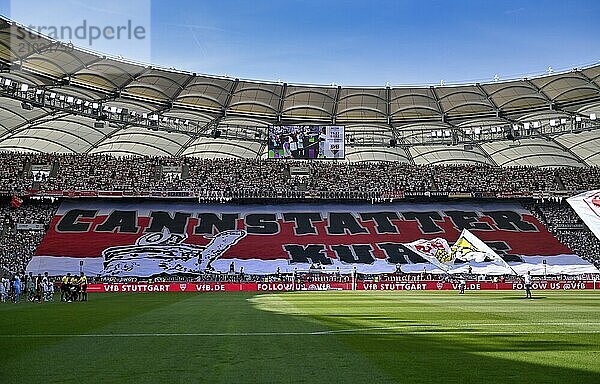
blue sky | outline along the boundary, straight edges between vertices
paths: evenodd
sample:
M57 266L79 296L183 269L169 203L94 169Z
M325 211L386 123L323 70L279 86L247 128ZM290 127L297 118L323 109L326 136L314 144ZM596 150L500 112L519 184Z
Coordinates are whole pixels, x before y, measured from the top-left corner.
M555 0L537 1L488 0L470 1L393 1L261 0L247 1L151 0L151 32L151 61L156 64L196 72L245 78L303 83L354 85L415 84L438 84L443 79L446 83L491 80L496 74L502 79L543 72L551 65L555 70L596 63L600 60L600 23L596 20L600 14L600 1L559 1ZM135 48L123 52L107 52L146 61L149 57L137 57ZM11 17L9 0L0 0L1 13ZM61 0L79 6L83 1ZM87 1L101 8L105 2ZM26 25L31 21L16 19Z

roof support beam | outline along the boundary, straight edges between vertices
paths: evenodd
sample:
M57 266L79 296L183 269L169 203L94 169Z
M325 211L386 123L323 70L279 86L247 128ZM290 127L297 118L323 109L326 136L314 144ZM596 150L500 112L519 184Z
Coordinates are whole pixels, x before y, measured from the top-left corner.
M196 140L196 137L190 136L190 137L181 147L174 156L178 158L181 157L185 151L191 145L194 140Z
M341 91L341 86L337 86L336 90L332 112L331 118L332 124L336 125L336 121L338 109L339 100Z
M203 126L198 128L198 130L196 133L196 137L199 137L201 133L207 132L211 127L215 127L216 128L220 122L225 116L224 114L219 114L209 121Z
M557 110L555 107L554 102L543 90L538 87L530 80L526 78L523 81L532 87L534 89L545 99L548 104L550 110Z
M223 117L227 115L227 112L230 107L230 106L233 96L235 93L239 84L240 80L236 78L232 85L231 89L223 106L222 111Z
M600 92L600 86L594 82L591 78L584 74L582 71L578 71L577 73L582 77L593 87Z
M393 124L392 122L391 111L391 88L388 86L386 86L386 107L385 112L387 123L387 124L390 128L392 132L393 137L397 140L400 139L398 132L396 128ZM409 155L411 154L406 153Z
M75 71L75 73L73 73L69 74L69 77L79 71L85 68L89 68L92 65L96 63L104 60L104 57L100 56L98 56L89 62L84 64L84 63L80 61L83 65L84 66L80 68Z
M282 89L279 99L278 107L277 112L277 122L280 123L281 121L283 111L284 103L286 97L287 91L287 83L284 83Z
M416 165L416 164L412 155L410 151L409 146L403 146L403 149L406 155L406 157L411 165Z
M484 156L490 163L490 164L494 166L498 166L497 162L495 161L487 151L485 151L481 144L481 142L476 142L466 136L466 134L460 129L456 130L460 136L461 135L463 139L468 139L468 142L464 142L461 144L466 145L472 145L473 147L477 147Z
M31 124L35 121L41 119L45 118L54 114L56 112L54 111L49 111L51 112L47 112L36 118L31 120L27 120L15 126L8 129L2 134L0 135L0 139L1 139L6 136L10 136L10 134L17 131L21 128Z
M498 164L486 150L482 147L481 143L474 143L474 147L475 146L480 149L481 153L490 161L490 164L494 166L499 166Z
M92 150L96 148L103 142L107 139L111 137L116 133L120 131L129 127L128 125L123 125L122 127L118 127L113 130L91 145L84 153L85 154L89 154Z
M185 89L195 78L195 76L189 76L189 77L181 86L180 84L180 88L170 99L171 108L176 100L179 96Z
M58 113L57 111L53 111L51 114L47 114L42 117L32 120L25 124L21 124L21 125L14 128L9 132L14 133L19 131L23 127L27 126L27 128L32 128L41 124L58 120L65 117L72 115L67 112Z
M431 92L439 112L441 117L441 121L444 122L445 122L446 118L446 115L443 109L438 95L434 87L432 86L431 85L430 90Z
M553 137L549 135L545 135L541 136L543 137L559 146L559 147L570 155L578 161L578 162L587 167L589 166L585 161L585 160L576 154L570 149L558 141Z
M476 86L481 93L485 96L488 101L496 111L496 115L498 118L502 117L502 111L487 92L485 90L481 85L480 83L477 83Z
M262 140L260 144L261 144L260 148L256 155L255 159L258 160L260 160L262 153L264 152L267 145L267 140Z
M135 74L130 74L130 79L126 82L119 88L114 91L120 96L121 92L128 86L138 79L139 77L152 70L152 66L148 66L146 67L145 67L140 71Z

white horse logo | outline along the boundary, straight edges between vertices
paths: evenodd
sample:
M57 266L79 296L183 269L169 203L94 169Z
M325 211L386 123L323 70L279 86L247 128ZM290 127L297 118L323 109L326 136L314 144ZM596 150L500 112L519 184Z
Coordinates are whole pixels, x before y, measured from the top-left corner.
M204 236L211 241L205 246L200 246L182 243L187 239L187 234L172 234L166 229L159 233L148 233L137 239L135 245L125 246L116 246L105 249L102 253L104 260L103 276L116 276L123 277L127 276L148 277L163 274L198 274L212 269L211 263L218 259L230 248L247 235L245 230L230 230L221 232L213 236Z

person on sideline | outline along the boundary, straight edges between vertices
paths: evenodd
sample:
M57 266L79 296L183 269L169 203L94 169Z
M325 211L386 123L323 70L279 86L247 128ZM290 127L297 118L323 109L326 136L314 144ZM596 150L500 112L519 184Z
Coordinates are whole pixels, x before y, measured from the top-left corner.
M85 272L81 272L79 280L80 292L80 301L87 301L87 287L88 283L87 278L84 273Z
M524 282L526 293L526 298L532 299L532 292L531 294L532 283L531 274L529 270L526 275L524 277Z
M13 283L14 299L14 303L18 303L20 299L21 289L21 280L17 273L14 277Z

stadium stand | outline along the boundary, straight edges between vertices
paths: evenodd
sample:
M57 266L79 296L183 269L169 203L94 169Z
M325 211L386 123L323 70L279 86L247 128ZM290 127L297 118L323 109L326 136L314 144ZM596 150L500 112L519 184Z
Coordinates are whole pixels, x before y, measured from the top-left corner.
M569 205L565 203L546 201L547 202L536 203L530 202L523 205L534 214L562 243L566 245L577 254L593 263L597 266L600 266L600 242L596 236L589 230Z
M139 64L75 48L54 50L54 41L8 19L0 18L0 191L0 195L27 197L20 209L1 208L1 267L11 270L22 270L40 241L44 230L16 230L16 223L48 225L57 204L37 203L28 197L92 197L185 198L203 201L240 202L248 198L270 203L273 199L295 200L360 200L372 203L413 198L521 198L552 233L579 254L598 263L598 242L565 204L532 203L533 199L569 197L577 192L600 188L599 114L600 110L600 65L520 79L477 84L434 86L339 87L276 83L197 74ZM343 125L346 133L344 161L268 161L267 133L272 125ZM13 44L24 36L36 49L19 53Z
M332 191L358 193L367 193L371 196L384 197L407 191L418 192L527 192L567 190L574 192L600 187L600 171L595 167L560 170L531 167L496 167L476 165L454 165L448 166L426 165L412 165L394 162L345 163L309 162L281 162L269 160L235 159L211 159L126 156L119 158L107 155L65 154L27 154L2 152L0 158L5 165L0 182L0 190L22 192L28 190L59 191L192 191L204 195L224 192L226 196L247 197L268 197L281 193L291 194L301 191L318 194ZM301 166L307 169L306 179L301 183L290 175L290 167ZM161 172L166 166L186 170L186 174ZM49 169L47 174L31 170L40 167Z
M29 201L17 209L11 208L7 202L0 207L0 245L0 270L15 272L23 272L27 264L31 259L35 250L42 240L46 229L58 206L56 203L50 203L34 201ZM29 225L38 223L41 227L31 227L24 229L19 229L18 226L24 224Z

